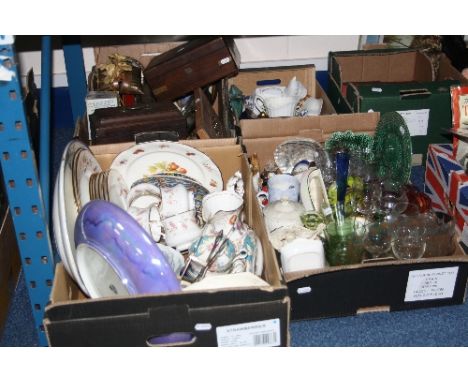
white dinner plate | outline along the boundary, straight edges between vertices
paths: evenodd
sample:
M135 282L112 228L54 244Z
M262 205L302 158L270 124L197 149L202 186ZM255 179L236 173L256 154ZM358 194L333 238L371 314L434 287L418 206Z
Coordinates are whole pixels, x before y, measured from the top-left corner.
M71 270L66 253L63 242L62 237L61 222L59 216L59 191L58 193L59 185L59 177L57 177L54 188L53 200L52 215L52 221L54 237L57 250L60 258L67 272L71 275Z
M77 140L72 140L66 146L63 153L57 178L58 183L57 187L58 195L58 215L63 247L61 257L66 259L70 269L69 274L74 279L85 294L89 294L80 276L76 262L75 254L76 254L74 235L75 224L79 211L79 204L82 202L75 199L80 195L73 189L73 160L78 151L87 151L92 155L87 147L81 142ZM79 174L77 178L79 188L83 187L81 184ZM89 178L88 180L88 189L89 187Z
M137 180L157 174L182 174L196 180L211 192L223 190L223 181L221 173L219 169L216 165L207 155L196 149L179 143L163 141L155 141L136 145L122 152L115 158L110 167L120 172L129 188Z

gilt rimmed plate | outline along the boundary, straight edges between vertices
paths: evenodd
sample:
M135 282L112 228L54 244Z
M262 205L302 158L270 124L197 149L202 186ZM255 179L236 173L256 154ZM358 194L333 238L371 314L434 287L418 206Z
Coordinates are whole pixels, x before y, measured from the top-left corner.
M77 200L78 194L76 188L76 182L78 178L74 179L74 173L76 175L76 158L78 154L84 150L89 150L84 144L77 140L71 140L64 149L57 178L57 187L55 191L57 194L57 203L56 205L58 213L53 215L54 219L58 219L57 223L54 222L54 234L61 237L60 245L58 247L59 254L63 262L68 265L70 275L77 283L84 293L89 294L80 276L76 263L74 233L75 223L80 209L79 204L81 203Z
M296 138L294 139L290 139L283 142L276 147L274 153L274 159L276 164L283 174L291 174L296 164L304 161L315 162L318 167L320 165L324 155L324 149L318 142L312 139L304 138Z
M76 201L79 209L80 209L91 200L89 186L90 188L90 179L93 174L102 172L102 169L94 156L88 148L86 148L79 151L76 155L73 162L73 176L77 189Z
M181 174L189 177L197 181L211 192L223 190L223 181L221 173L219 169L216 165L207 155L196 149L179 143L163 141L154 141L136 145L122 152L115 158L110 167L119 171L129 187L138 180L143 178L162 173L171 174Z
M412 164L412 150L411 137L407 126L403 118L396 112L383 113L377 126L373 144L373 150L378 176L383 179L403 185L409 182Z

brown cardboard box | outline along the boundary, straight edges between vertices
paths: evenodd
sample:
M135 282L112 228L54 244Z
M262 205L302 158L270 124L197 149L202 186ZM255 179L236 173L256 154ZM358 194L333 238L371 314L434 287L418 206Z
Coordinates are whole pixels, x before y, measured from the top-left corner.
M237 76L228 79L229 86L234 85L238 87L245 95L251 95L259 83L267 81L275 81L275 85L287 86L290 80L294 77L306 87L308 95L317 98L323 98L322 115L329 114L337 114L326 93L316 80L316 71L314 65L305 65L301 66L297 66L270 68L254 69L242 69ZM279 120L296 119L303 117L285 117L283 118L274 118ZM249 121L254 125L261 120L254 119ZM307 117L312 119L317 117Z
M183 292L174 294L148 295L129 298L113 298L91 299L86 298L60 264L57 268L51 295L51 304L45 309L44 325L50 346L146 346L149 338L175 332L189 332L193 334L193 340L184 346L219 346L219 332L228 326L236 324L238 329L245 329L251 323L272 325L277 328L268 339L279 345L284 346L289 344L289 334L288 330L290 305L286 287L280 273L274 251L269 243L258 206L252 202L252 191L249 167L239 145L235 145L235 139L223 140L187 141L182 142L197 148L207 154L220 167L224 182L237 171L241 170L245 185L245 209L246 221L256 232L262 243L264 255L264 266L263 277L271 286L263 288L235 288L212 291ZM92 150L103 169L108 168L115 156L134 144L130 143L109 145L91 146Z
M321 269L290 273L284 273L283 276L287 284L291 301L291 320L357 315L359 313L378 311L392 311L460 304L465 301L465 292L468 276L468 258L458 245L457 251L453 256L424 258L408 261L392 260L343 266L329 266ZM277 137L270 138L257 138L243 139L242 142L248 155L257 153L260 167L273 159L273 152L277 145L292 136ZM353 115L358 120L359 116Z
M8 311L11 295L11 289L15 288L17 283L21 265L18 246L17 247L16 237L10 212L11 211L7 208L4 214L1 218L0 235L0 335L1 335Z
M316 140L318 142L322 143L336 131L345 131L349 130L362 133L373 135L379 120L379 113L358 113L354 114L326 115L318 117L288 118L284 119L275 118L259 120L257 124L253 124L251 120L241 120L241 143L248 156L257 153L259 160L259 164L262 168L269 161L273 160L273 153L276 146L285 140L299 136Z

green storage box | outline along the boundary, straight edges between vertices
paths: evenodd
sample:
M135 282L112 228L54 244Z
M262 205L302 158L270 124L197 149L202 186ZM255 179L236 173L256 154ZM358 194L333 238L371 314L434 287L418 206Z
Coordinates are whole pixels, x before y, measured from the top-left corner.
M412 136L413 154L420 154L416 163L425 164L424 158L429 143L444 143L452 141L452 137L446 131L451 128L452 121L450 99L450 86L459 84L466 81L461 74L451 64L445 55L441 56L438 74L434 75L431 63L428 57L416 50L410 49L380 49L378 50L335 52L330 52L328 65L329 77L329 98L338 113L365 112L383 112L397 111L401 113L407 122Z
M392 84L376 83L372 85L355 83L350 83L347 88L346 98L353 112L362 112L377 111L381 113L395 111L400 112L406 121L412 137L413 154L426 154L429 143L451 143L452 137L447 131L451 126L452 117L451 108L450 86L459 84L458 81L449 80L445 81L417 83L413 82Z

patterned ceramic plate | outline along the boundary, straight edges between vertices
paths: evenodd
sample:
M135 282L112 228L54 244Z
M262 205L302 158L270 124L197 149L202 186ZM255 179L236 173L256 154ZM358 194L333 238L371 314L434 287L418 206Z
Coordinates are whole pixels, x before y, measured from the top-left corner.
M296 164L302 161L312 161L316 162L316 165L320 167L321 162L324 155L324 151L321 145L313 139L303 138L298 138L287 140L277 146L274 152L274 160L279 169L284 173L291 174Z
M377 170L379 177L403 185L409 182L411 173L412 159L412 152L411 137L407 126L403 118L397 112L390 112L382 115L376 129L374 140L373 149L375 161L378 166Z
M110 168L118 170L122 175L125 181L129 186L140 179L162 173L169 174L181 174L193 179L201 184L211 192L223 190L223 181L221 173L219 169L216 165L207 155L192 147L178 143L163 141L155 141L133 146L129 149L124 151L117 156L112 163Z
M74 232L75 224L81 205L79 189L84 190L86 184L89 188L89 178L81 179L83 169L77 160L82 153L86 152L86 157L92 156L91 152L84 144L77 140L72 140L66 146L63 153L57 178L56 188L54 194L54 207L58 210L53 212L53 218L54 234L58 243L59 254L66 267L69 271L70 275L79 285L83 292L88 293L78 271L75 256L76 252L75 249ZM97 167L98 172L102 170Z
M91 175L102 172L102 169L94 156L88 148L80 150L74 158L72 171L73 181L75 185L75 197L78 208L80 209L91 200L89 188Z

